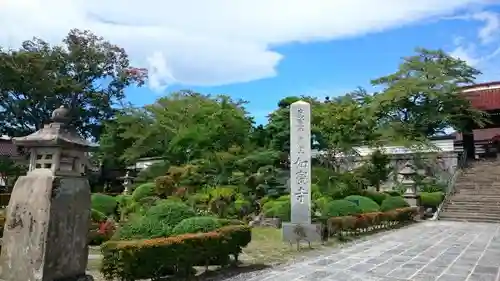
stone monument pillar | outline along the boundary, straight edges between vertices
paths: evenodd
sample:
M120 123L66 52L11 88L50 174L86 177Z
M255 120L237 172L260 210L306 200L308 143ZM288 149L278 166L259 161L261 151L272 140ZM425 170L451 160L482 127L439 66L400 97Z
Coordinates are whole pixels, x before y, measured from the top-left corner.
M61 106L52 113L52 122L33 134L13 139L15 144L29 149L30 153L29 171L26 176L20 177L15 184L7 209L0 260L0 280L7 281L88 281L93 280L92 276L86 275L88 256L87 238L89 230L91 201L90 200L90 186L85 175L86 151L92 144L79 136L74 129L69 126L69 110Z
M290 193L291 203L291 222L283 223L283 240L298 243L302 240L309 242L321 240L321 224L311 224L311 123L311 109L309 103L302 101L297 101L291 105L290 110L290 178L291 189Z

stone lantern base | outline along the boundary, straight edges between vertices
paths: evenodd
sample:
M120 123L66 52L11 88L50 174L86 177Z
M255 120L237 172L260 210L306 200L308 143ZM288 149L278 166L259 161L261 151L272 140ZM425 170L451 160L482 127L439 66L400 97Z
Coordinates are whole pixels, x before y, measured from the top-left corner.
M90 187L87 179L82 177L63 177L53 176L49 169L37 169L18 179L14 187L8 207L0 259L0 279L4 281L17 281L21 280L32 281L90 281L94 279L86 273L88 254L87 238L90 220Z
M403 196L407 202L411 207L415 207L419 206L420 196L418 194L410 193L406 193L408 194L404 194Z

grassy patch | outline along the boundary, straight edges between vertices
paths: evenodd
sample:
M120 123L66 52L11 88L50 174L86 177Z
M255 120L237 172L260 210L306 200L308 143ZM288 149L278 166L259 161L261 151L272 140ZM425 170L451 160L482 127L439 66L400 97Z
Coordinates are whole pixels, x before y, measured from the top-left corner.
M247 247L243 249L243 253L240 260L245 263L258 264L264 264L271 265L285 262L291 259L295 256L307 251L322 249L331 246L335 242L329 242L324 245L317 243L312 243L312 249L309 249L307 243L302 243L299 251L297 251L296 244L292 245L282 240L282 229L256 227L252 229L252 241Z

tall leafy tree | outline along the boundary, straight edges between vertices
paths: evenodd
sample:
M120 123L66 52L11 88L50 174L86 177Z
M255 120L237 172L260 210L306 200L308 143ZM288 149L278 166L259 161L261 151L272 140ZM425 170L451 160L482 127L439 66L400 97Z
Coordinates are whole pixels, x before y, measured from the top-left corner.
M74 29L65 37L61 45L53 46L41 39L37 38L23 42L21 48L14 50L0 49L0 134L15 136L25 135L39 129L50 119L50 115L53 110L61 105L69 107L74 118L74 124L85 137L99 138L102 127L101 121L111 118L115 112L114 105L122 101L125 95L123 90L131 85L142 85L147 75L144 69L133 68L130 64L126 52L121 48L88 31L82 31Z
M372 81L372 85L384 87L383 91L374 97L374 105L378 109L379 125L390 129L395 132L391 135L412 139L423 139L443 132L448 126L460 130L465 128L470 120L482 126L486 121L484 113L471 107L470 103L461 94L460 86L473 84L480 72L463 61L452 57L441 50L436 51L418 48L415 55L404 58L396 72Z

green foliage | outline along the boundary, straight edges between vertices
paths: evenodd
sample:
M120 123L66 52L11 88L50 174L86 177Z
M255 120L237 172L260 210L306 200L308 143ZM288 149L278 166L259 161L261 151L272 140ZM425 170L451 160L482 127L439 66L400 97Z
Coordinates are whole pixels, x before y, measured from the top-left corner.
M84 136L98 139L102 128L101 121L110 119L116 111L114 104L122 100L125 96L124 91L126 87L134 84L142 85L147 74L144 70L134 68L130 66L128 57L124 50L87 31L73 29L63 40L62 44L52 46L47 42L38 38L23 42L19 50L6 49L0 50L0 135L19 136L25 136L41 128L44 123L49 119L53 110L63 104L69 108L74 118L73 123Z
M383 153L379 150L375 150L370 156L369 161L360 168L360 172L362 177L367 181L368 185L376 188L376 191L380 191L380 185L384 182L388 180L388 177L392 169L389 165L391 160L390 160L389 156Z
M137 202L146 197L156 196L155 187L155 183L145 183L140 185L133 191L132 195L132 199Z
M291 218L291 205L290 201L274 201L272 205L265 210L264 209L264 214L266 217L273 218L277 218L281 219L281 221L285 222L289 222Z
M182 220L179 224L177 224L174 228L172 232L175 235L190 233L196 233L201 232L206 233L217 229L221 227L220 221L218 218L210 217L193 217Z
M334 200L329 197L320 197L314 201L314 204L318 210L325 210L326 206L332 201Z
M380 206L373 200L367 197L356 195L352 195L345 198L343 199L350 201L354 203L360 208L363 213L376 212L380 211Z
M146 211L145 216L157 221L161 221L165 224L171 227L175 227L178 223L187 218L194 217L196 214L192 208L183 203L179 202L175 202L163 200L157 204L158 205L153 206Z
M329 202L325 207L325 208L322 212L322 216L325 217L334 217L347 216L361 214L362 212L361 208L359 207L354 203L350 201L346 200L336 200Z
M169 237L172 233L172 226L156 217L143 216L132 219L119 228L115 234L112 239L117 240L127 240L146 239L164 237Z
M241 251L251 242L251 229L246 226L227 226L209 233L196 235L188 234L166 238L130 241L109 241L101 246L101 251L103 255L101 272L106 280L136 280L147 279L158 280L167 275L184 275L192 270L192 266L199 266L214 265L225 266L230 263L230 254L236 261Z
M385 212L390 211L395 209L409 207L409 205L403 197L397 196L393 196L386 198L382 203L379 209L383 212Z
M437 191L439 192L422 192L418 195L420 195L420 204L425 207L437 207L440 205L444 198L444 194L445 193Z
M102 213L106 216L108 216L113 215L118 204L115 198L115 197L109 195L98 193L94 193L91 197L91 203L92 209L93 209Z
M161 161L159 162L153 163L153 164L144 169L139 172L136 179L134 180L137 182L150 182L154 181L157 177L165 175L170 167L170 163L166 161Z
M431 193L438 192L444 192L446 188L446 185L437 183L426 183L419 186L421 188L419 188L421 192Z
M384 200L388 197L388 194L386 193L377 192L377 191L364 190L361 194L361 195L369 198L376 202L379 206L381 205Z
M97 223L105 221L107 219L106 215L99 211L94 209L91 209L91 221Z

